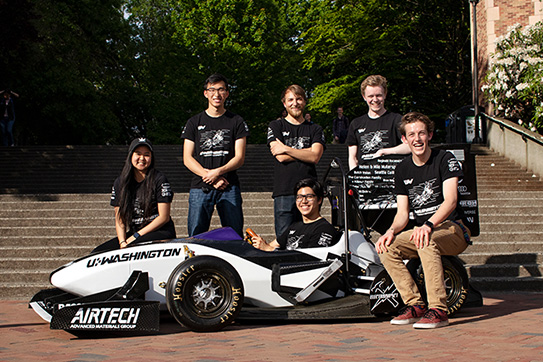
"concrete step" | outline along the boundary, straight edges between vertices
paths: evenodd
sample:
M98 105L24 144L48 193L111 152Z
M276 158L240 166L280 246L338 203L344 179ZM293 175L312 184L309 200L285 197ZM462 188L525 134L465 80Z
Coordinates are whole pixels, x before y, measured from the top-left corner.
M13 195L0 195L0 266L0 298L28 298L35 292L48 286L48 274L57 267L87 253L96 246L114 236L113 210L109 205L111 184L121 169L126 155L127 146L76 146L72 147L42 146L0 150L0 168L1 172L0 193L12 191ZM472 149L476 154L481 234L461 257L472 276L472 283L481 290L541 290L541 276L543 228L540 211L543 207L543 184L538 177L484 147L472 144ZM271 197L273 159L265 145L248 145L245 165L239 171L244 201L245 224L269 240L273 240L273 201ZM176 193L172 207L172 214L179 238L185 236L188 204L188 191L191 175L182 164L181 145L158 145L156 149L157 167L166 173ZM347 151L346 145L328 145L318 168L319 175L323 174L332 157L340 157L346 167ZM216 212L212 222L212 228L220 227ZM98 167L92 171L92 177L88 177L88 163ZM25 168L14 166L14 160ZM329 209L324 209L325 215L329 216Z
M531 253L499 253L495 252L471 253L470 251L466 251L458 257L466 264L478 265L491 264L495 265L508 264L514 264L518 265L529 264L542 264L543 260L543 252Z
M485 222L480 225L482 233L487 232L508 232L512 230L521 230L528 233L532 232L536 232L543 231L543 225L541 222L537 223L533 222L512 223L490 222Z
M539 264L501 264L495 265L489 264L491 265L465 265L467 271L470 278L490 278L505 277L509 278L516 277L539 277L543 276L543 266Z
M513 291L524 292L543 291L543 277L508 277L510 278L502 277L486 277L482 278L476 277L478 278L471 278L470 281L474 288L480 291L493 292L509 292Z
M531 232L525 232L521 230L514 229L506 232L496 231L486 231L476 238L473 242L488 242L486 243L495 242L504 242L527 241L539 241L543 240L543 231Z
M519 241L517 240L509 242L493 241L487 242L483 242L478 239L474 241L473 245L469 246L467 252L472 253L536 253L541 251L541 243L539 240L531 241Z
M0 246L0 251L2 258L9 259L13 258L14 260L18 258L31 258L37 255L48 258L69 258L74 259L88 254L97 244L87 242L86 244L80 245L71 245L67 246L63 245L52 247L34 246L30 245L26 246Z
M9 283L13 284L17 283L22 284L26 284L30 283L43 285L49 281L49 276L52 270L16 270L0 269L0 280L2 281L0 284Z
M67 257L39 257L27 258L29 257L21 258L9 258L0 257L0 269L17 270L35 270L36 266L39 266L40 269L48 270L52 271L65 264L73 260L73 258Z
M51 288L51 284L47 285L43 283L33 283L11 282L13 283L0 282L0 299L7 300L29 300L39 291L44 289Z

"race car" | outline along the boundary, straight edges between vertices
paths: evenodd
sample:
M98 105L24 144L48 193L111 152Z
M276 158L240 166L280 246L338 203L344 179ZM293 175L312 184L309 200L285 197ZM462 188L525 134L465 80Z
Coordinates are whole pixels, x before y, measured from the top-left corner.
M43 290L35 295L29 305L55 329L78 331L150 332L159 330L160 310L166 310L181 324L191 330L201 332L218 331L238 319L318 319L371 318L395 313L403 304L399 294L382 265L371 241L369 229L360 223L355 190L348 185L348 179L339 159L333 159L324 179L332 207L332 223L343 231L341 239L332 246L292 250L260 251L229 228L220 228L193 237L139 244L123 249L92 253L63 266L51 273L50 282L56 288ZM457 257L443 257L450 315L466 305L482 305L481 295L471 287L464 267ZM423 272L417 259L406 263L417 282L423 287ZM340 177L328 177L330 170L340 170Z

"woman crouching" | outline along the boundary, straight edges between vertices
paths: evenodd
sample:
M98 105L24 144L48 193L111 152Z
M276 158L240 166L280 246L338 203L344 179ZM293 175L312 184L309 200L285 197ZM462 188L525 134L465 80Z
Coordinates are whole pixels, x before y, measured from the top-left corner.
M115 225L117 237L108 241L94 249L93 252L123 248L135 244L147 241L170 239L176 238L175 227L170 215L173 192L165 175L154 168L155 160L152 143L146 138L136 138L130 145L126 161L120 176L115 180L112 192L110 204L115 207Z

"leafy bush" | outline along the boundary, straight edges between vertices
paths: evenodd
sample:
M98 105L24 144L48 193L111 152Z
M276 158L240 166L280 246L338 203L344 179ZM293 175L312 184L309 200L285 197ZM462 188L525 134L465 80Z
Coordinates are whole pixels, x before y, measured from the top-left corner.
M489 101L493 103L498 115L516 122L532 131L542 133L543 127L543 22L539 22L534 25L522 28L521 25L517 24L509 28L507 34L496 40L496 51L491 55L485 84L482 88Z

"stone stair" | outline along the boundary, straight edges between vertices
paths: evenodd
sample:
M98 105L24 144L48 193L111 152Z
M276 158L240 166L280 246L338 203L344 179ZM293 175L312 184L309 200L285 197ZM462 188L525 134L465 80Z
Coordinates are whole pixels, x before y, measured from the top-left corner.
M515 163L481 146L473 146L472 150L476 155L477 179L481 232L480 236L474 239L474 245L470 246L460 257L465 262L471 282L481 290L504 291L543 291L543 212L543 184L539 176L522 169Z
M36 291L48 287L48 274L57 267L89 252L92 248L115 235L113 216L113 210L109 205L109 191L113 181L123 166L127 146L32 146L0 149L0 251L0 299L29 299ZM461 255L473 283L480 290L509 291L516 290L533 291L542 289L543 229L543 217L540 211L543 206L543 181L482 146L472 146L476 155L481 235L474 239L474 245ZM244 201L245 226L252 228L267 239L273 239L273 201L271 197L273 166L273 159L265 145L248 145L245 166L239 171ZM190 174L182 165L181 146L177 145L156 146L157 167L166 173L176 193L172 207L172 214L179 237L185 236ZM318 168L321 177L333 157L340 157L346 167L347 148L343 145L328 145ZM211 227L220 227L218 217L214 215Z

